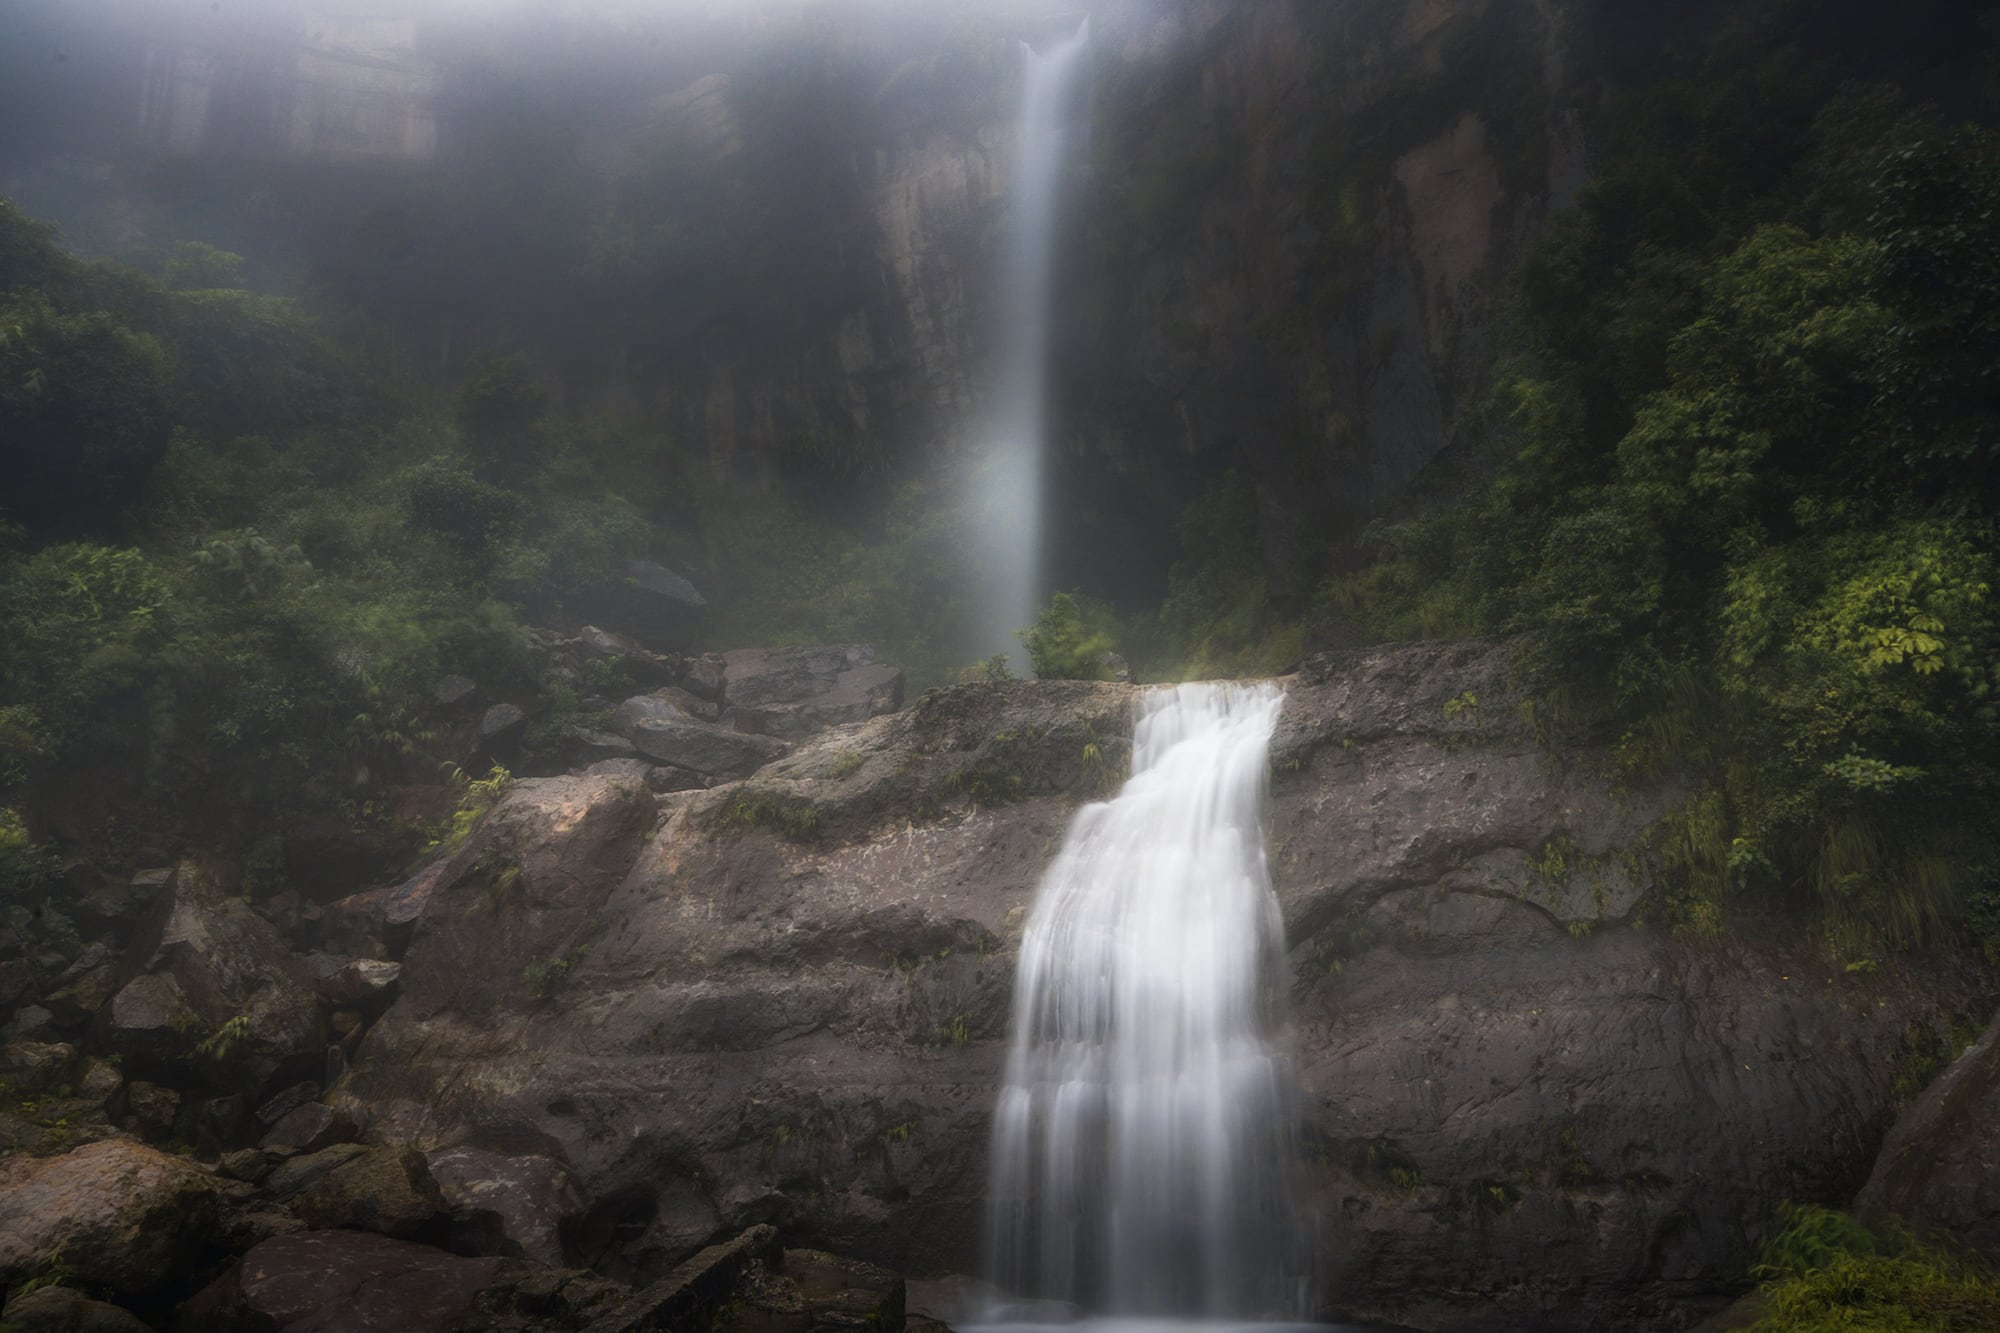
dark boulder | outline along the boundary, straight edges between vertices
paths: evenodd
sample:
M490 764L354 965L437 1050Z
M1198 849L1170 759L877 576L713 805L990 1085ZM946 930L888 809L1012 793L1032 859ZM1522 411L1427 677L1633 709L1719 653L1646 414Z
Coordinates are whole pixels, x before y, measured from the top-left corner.
M444 709L470 711L477 707L480 697L479 687L473 680L462 675L451 674L440 677L433 686L433 697L437 704Z
M109 1002L118 989L118 978L113 952L109 945L99 942L87 946L56 981L56 988L42 1001L59 1024L76 1026L87 1022Z
M304 962L320 997L334 1007L374 1006L386 1001L393 991L402 970L399 963L377 958L344 958L334 955L316 953L305 956Z
M358 1158L369 1150L358 1143L341 1143L307 1154L291 1157L277 1164L264 1181L266 1192L273 1198L280 1201L290 1200L334 1170Z
M700 721L656 694L628 698L614 713L612 726L632 743L640 754L656 762L716 777L745 777L785 754L788 748L783 742L767 737L740 733L716 724Z
M505 1254L555 1266L563 1264L562 1224L582 1211L582 1204L561 1164L543 1155L512 1156L463 1145L427 1153L429 1169L451 1211L451 1248L462 1253Z
M17 1040L0 1045L0 1076L11 1088L24 1093L46 1092L62 1082L69 1065L76 1055L76 1048L68 1043L51 1043Z
M174 1089L143 1080L132 1080L125 1088L126 1128L154 1141L163 1141L173 1135L181 1107L181 1094Z
M127 1140L109 1138L52 1158L14 1157L0 1160L0 1282L16 1283L58 1264L77 1283L120 1293L146 1293L183 1274L215 1233L219 1208L209 1176L189 1162Z
M575 615L634 640L653 651L670 653L688 648L708 601L686 578L652 561L630 561L619 576L584 590L570 600L568 608Z
M75 908L79 922L89 930L106 933L129 929L155 907L172 882L173 872L170 867L140 871L125 882L98 886L81 896Z
M1899 1218L1922 1233L1942 1232L1994 1261L2000 1261L2000 1017L1920 1094L1891 1130L1867 1182L1855 1201L1855 1212L1868 1221Z
M491 759L507 759L517 753L526 732L528 721L527 714L515 704L502 702L491 705L481 717L476 740L475 751L480 757Z
M410 1242L359 1231L310 1231L272 1237L250 1248L240 1263L190 1302L177 1327L193 1333L445 1333L471 1312L478 1295L499 1279L504 1261L497 1258L465 1258Z
M897 709L902 703L903 673L897 668L873 661L873 649L865 645L826 645L811 647L740 650L726 653L723 700L740 730L796 739L836 725L860 721Z
M628 636L585 624L579 633L578 643L588 656L613 663L635 684L643 687L666 686L679 680L686 674L687 660L679 655L655 653Z
M411 1148L378 1147L337 1166L299 1193L292 1202L295 1213L312 1228L355 1228L407 1240L443 1241L448 1227L450 1210L430 1172L423 1154Z
M316 1102L310 1102L292 1109L276 1122L259 1143L265 1149L287 1149L300 1153L311 1153L354 1138L356 1126L343 1112Z
M134 978L118 991L111 1003L103 1041L111 1053L157 1065L185 1058L199 1038L202 1023L172 975L148 973Z
M38 1288L9 1300L0 1316L0 1326L12 1333L148 1333L148 1326L131 1313L113 1304L92 1299L83 1292L69 1287L51 1286Z
M116 1048L143 1055L199 1053L211 1077L254 1093L286 1064L319 1058L324 1046L322 1010L309 973L277 928L240 899L224 895L191 865L182 865L175 878L166 924L144 974L122 988L112 1005L111 1035Z

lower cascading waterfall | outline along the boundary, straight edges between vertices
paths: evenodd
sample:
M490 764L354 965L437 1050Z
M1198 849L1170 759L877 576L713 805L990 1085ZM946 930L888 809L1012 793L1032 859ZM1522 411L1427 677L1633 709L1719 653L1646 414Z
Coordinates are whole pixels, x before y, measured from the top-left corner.
M1130 779L1115 799L1083 808L1040 886L1020 952L1007 1080L996 1111L989 1202L990 1274L1011 1297L1058 1300L1104 1314L1299 1318L1308 1308L1308 1240L1292 1195L1297 1159L1296 1106L1289 1065L1273 1042L1283 1023L1283 926L1267 867L1261 827L1269 743L1284 697L1275 685L1214 683L1156 689L1140 697Z

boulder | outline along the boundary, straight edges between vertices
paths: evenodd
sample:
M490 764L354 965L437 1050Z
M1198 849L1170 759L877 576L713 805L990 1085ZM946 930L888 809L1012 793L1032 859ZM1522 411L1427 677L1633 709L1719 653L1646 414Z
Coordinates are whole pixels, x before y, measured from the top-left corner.
M864 1331L905 1328L905 1284L899 1276L880 1267L821 1251L794 1249L784 1251L779 1263L768 1266L761 1280L747 1286L736 1309L725 1313L713 1326L721 1333L818 1333L822 1330Z
M315 1229L344 1227L371 1231L402 1239L443 1241L451 1214L422 1154L412 1148L376 1147L334 1168L300 1192L293 1201L294 1212Z
M560 1226L582 1208L566 1171L553 1159L540 1155L512 1156L463 1145L427 1153L429 1170L451 1212L451 1248L460 1253L504 1254L554 1266L564 1262Z
M463 710L468 711L477 706L480 692L476 682L463 675L449 674L440 677L433 686L433 698L440 707L449 710Z
M242 900L222 895L193 866L184 864L174 879L171 910L159 943L147 966L147 975L171 980L197 1024L187 1048L235 1023L235 1032L205 1056L214 1078L227 1078L250 1092L259 1089L286 1063L320 1058L324 1043L320 1005L309 974L278 930ZM152 996L150 1035L161 1036L158 1022L179 1023L174 997L163 989ZM140 982L138 978L118 994L120 1002ZM114 1002L114 1028L125 1027Z
M112 1053L157 1065L186 1057L200 1038L202 1024L173 975L147 973L134 978L118 991L111 1002L109 1022L104 1031L104 1042Z
M507 1261L496 1258L464 1258L422 1245L359 1231L311 1231L272 1237L253 1246L235 1267L194 1299L183 1313L181 1327L192 1330L280 1330L286 1333L446 1333L470 1313L479 1294L498 1280Z
M576 767L606 760L630 759L636 757L637 751L632 742L620 735L571 725L563 729L559 737L559 748L563 763Z
M315 1081L304 1081L286 1087L257 1107L254 1113L257 1123L268 1127L276 1124L296 1109L315 1101L321 1093L321 1086Z
M195 1136L205 1150L217 1150L236 1141L246 1126L249 1118L248 1100L242 1093L234 1093L216 1097L205 1098L197 1104L194 1121Z
M101 1106L108 1106L124 1086L124 1078L119 1069L107 1061L91 1057L86 1059L76 1081L77 1093Z
M385 1000L394 987L402 969L399 963L373 958L345 958L316 952L305 957L305 966L313 978L318 995L332 1006L341 1007L378 1003Z
M538 999L528 969L552 967L569 978L590 953L587 938L600 927L596 907L637 855L657 816L653 795L627 773L612 772L517 780L459 850L431 865L390 899L389 919L407 915L408 942L395 1007L414 996L416 1007L453 1010L488 1024L504 1011L531 1005ZM479 967L440 968L434 960L440 948L455 955L468 946L487 955ZM418 968L426 975L426 986L410 991ZM489 1028L495 1039L505 1039L506 1027ZM367 1114L364 1104L355 1103L357 1123Z
M118 989L118 979L112 951L108 945L100 942L88 945L57 980L56 987L43 1002L59 1023L67 1025L86 1022L109 1002Z
M131 1313L113 1304L92 1299L83 1292L69 1287L51 1286L38 1288L9 1300L0 1316L0 1324L12 1333L148 1333L148 1326Z
M660 794L705 789L714 784L712 780L690 770L669 765L649 766L643 776L649 790Z
M527 713L513 703L495 703L485 710L480 720L475 747L476 753L486 758L506 758L518 750L528 725Z
M707 1327L756 1272L780 1260L777 1229L769 1225L755 1225L725 1242L703 1248L673 1268L671 1272L619 1304L588 1327L587 1333L623 1333L631 1329Z
M274 1166L264 1182L266 1191L273 1199L286 1202L337 1168L363 1155L369 1149L357 1143L342 1143L311 1153L292 1157Z
M174 1131L181 1104L181 1094L175 1090L142 1080L134 1080L127 1084L125 1102L128 1127L153 1140L162 1140L170 1137Z
M815 647L737 650L726 654L723 698L739 730L796 739L835 725L863 721L901 707L904 675L899 668L873 662L873 649L865 645L828 645Z
M680 683L683 689L702 700L718 706L722 701L727 668L726 659L720 653L708 653L688 660Z
M102 885L83 895L76 904L77 917L85 927L93 931L110 932L128 929L154 908L172 883L174 871L170 867L139 871L124 883Z
M5 1030L7 1038L34 1041L48 1040L54 1033L54 1018L50 1011L44 1007L31 1005L17 1009Z
M641 686L663 686L678 680L686 673L685 659L678 656L655 653L628 636L585 624L579 632L578 642L589 656L614 662L632 682Z
M69 1064L76 1054L75 1047L66 1043L47 1043L18 1040L0 1045L0 1077L15 1091L26 1093L46 1092L61 1083Z
M272 924L288 942L295 945L303 941L308 928L318 917L319 909L295 890L286 889L254 905L259 915Z
M739 733L715 724L699 721L656 694L630 698L620 705L613 718L614 729L631 741L639 753L652 760L707 775L723 777L746 777L787 752L788 746L772 738Z
M334 955L380 957L387 953L384 937L384 908L394 886L382 886L345 896L322 907L317 921L310 924L308 933L314 948Z
M1896 1121L1855 1204L1856 1213L1870 1222L1896 1217L1923 1233L1943 1233L1994 1261L2000 1261L2000 1017L1939 1076Z
M147 1293L182 1275L215 1233L219 1213L214 1189L206 1173L186 1161L121 1138L87 1144L57 1158L0 1158L0 1282L16 1283L56 1264L77 1283L120 1293Z
M223 1153L219 1159L216 1168L217 1173L227 1178L252 1183L263 1179L271 1170L272 1162L269 1156L259 1149L247 1148Z
M423 915L434 892L459 863L453 856L442 856L429 863L387 893L381 906L381 922L385 940L400 943L407 940L409 927Z
M661 653L686 649L708 602L686 578L655 562L634 560L625 566L620 576L584 590L569 600L571 612Z
M260 1146L265 1149L288 1149L301 1153L312 1153L354 1137L357 1128L344 1113L317 1102L310 1102L293 1109L276 1122L261 1140Z
M36 977L34 966L25 958L0 959L0 1013L12 1009L33 992Z

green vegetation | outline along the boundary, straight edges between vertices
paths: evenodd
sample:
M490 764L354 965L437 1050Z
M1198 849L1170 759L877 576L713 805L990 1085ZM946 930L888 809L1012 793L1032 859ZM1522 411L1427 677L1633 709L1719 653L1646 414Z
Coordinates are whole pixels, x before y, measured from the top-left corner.
M247 1038L249 1031L249 1019L247 1015L239 1014L225 1021L211 1033L195 1044L194 1053L199 1057L209 1058L219 1062L227 1060L230 1054Z
M1372 562L1329 583L1325 596L1376 639L1489 631L1524 636L1534 689L1566 700L1569 724L1610 732L1634 779L1675 772L1697 789L1652 841L1667 883L1659 914L1696 932L1718 929L1733 902L1798 902L1845 952L1904 946L1975 924L1995 939L2000 733L2000 535L1992 509L2000 474L2000 407L1990 371L2000 353L2000 136L1910 109L1894 89L1849 87L1785 42L1768 14L1714 42L1698 71L1626 96L1609 111L1604 173L1532 254L1512 302L1506 359L1484 415L1492 424L1483 475L1454 500L1370 531Z
M582 962L589 952L588 946L579 945L562 954L540 961L529 962L523 969L522 981L530 997L537 1001L549 1000L562 988L572 973Z
M810 800L781 793L768 788L741 787L706 816L706 825L712 832L723 833L764 829L794 841L809 841L818 835L822 813Z
M1112 635L1101 625L1089 625L1075 593L1056 592L1049 605L1039 613L1034 626L1019 633L1037 679L1101 680L1109 678L1105 660L1112 648ZM997 673L989 659L986 675L990 679L1005 679L1005 657L1000 658Z
M1756 1274L1764 1280L1768 1311L1751 1327L1752 1333L1801 1333L1832 1328L1880 1331L1884 1333L1948 1333L2000 1327L2000 1285L1989 1268L1972 1256L1947 1248L1924 1245L1904 1227L1895 1224L1871 1229L1849 1216L1818 1207L1791 1207L1783 1212L1784 1229L1765 1245Z
M1260 547L1263 519L1254 485L1240 473L1231 471L1209 486L1202 498L1185 510L1174 529L1186 555L1171 570L1169 593L1140 657L1149 677L1190 679L1272 674L1298 663L1305 631L1298 607L1287 610L1270 594L1268 573Z
M454 850L463 844L480 821L497 803L512 779L511 773L503 765L493 764L485 778L473 780L452 763L448 768L454 777L464 785L463 793L449 820L449 824L431 844L432 849Z
M321 320L306 305L239 289L237 257L196 243L179 246L158 264L165 281L66 254L53 230L0 201L0 436L9 442L9 483L0 500L0 800L25 841L0 847L0 881L25 893L41 880L47 831L78 783L129 813L117 835L134 846L191 832L256 862L265 889L313 868L273 831L335 819L392 861L420 850L424 826L408 795L466 752L465 728L435 707L430 688L442 673L470 675L491 695L539 696L553 705L528 731L529 747L551 744L588 693L620 687L613 678L555 679L527 648L522 627L615 575L629 557L658 558L688 573L712 597L709 644L869 640L921 682L948 678L968 588L955 522L922 484L874 481L827 504L823 473L875 477L876 467L821 441L804 451L800 492L746 493L664 439L563 417L524 357L476 356L448 401L398 391L366 328ZM471 784L440 843L456 845L493 795L490 777Z

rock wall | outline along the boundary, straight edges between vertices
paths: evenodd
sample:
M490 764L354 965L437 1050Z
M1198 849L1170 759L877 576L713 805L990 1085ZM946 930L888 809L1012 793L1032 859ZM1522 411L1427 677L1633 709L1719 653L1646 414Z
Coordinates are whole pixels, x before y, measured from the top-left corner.
M145 248L191 233L250 253L267 276L310 277L383 321L408 372L450 383L483 347L533 351L570 408L661 426L743 481L762 485L816 457L871 453L914 467L952 465L977 427L1011 161L1019 41L1049 27L1043 20L855 4L802 15L776 7L595 7L587 14L527 6L473 22L446 6L418 7L416 20L346 3L149 12L42 3L1 63L1 189L64 219L89 247ZM1247 468L1290 515L1351 517L1389 503L1455 435L1458 406L1484 366L1477 299L1579 174L1580 125L1553 6L1468 0L1094 1L1090 122L1072 193L1057 345L1055 579L1157 594L1175 512L1221 467ZM1270 542L1280 584L1319 536L1301 529Z
M1793 929L1741 927L1715 943L1680 939L1643 919L1651 883L1645 833L1674 793L1618 788L1600 752L1539 746L1520 723L1497 645L1414 645L1322 659L1291 680L1273 762L1270 850L1292 946L1293 1043L1306 1090L1306 1168L1319 1234L1324 1312L1431 1329L1666 1327L1736 1291L1778 1201L1851 1197L1889 1120L1899 1065L1985 997L1948 957L1845 973ZM977 1271L989 1112L999 1079L1015 951L1034 886L1078 801L1112 788L1126 761L1132 686L1046 683L966 686L927 695L907 711L825 733L745 782L652 798L624 766L519 784L463 849L395 899L409 935L400 997L369 1035L334 1098L384 1140L542 1155L565 1163L584 1202L562 1228L570 1257L630 1278L655 1274L718 1234L755 1222L916 1275Z

